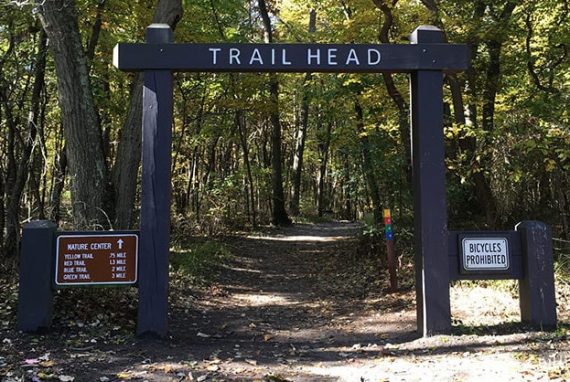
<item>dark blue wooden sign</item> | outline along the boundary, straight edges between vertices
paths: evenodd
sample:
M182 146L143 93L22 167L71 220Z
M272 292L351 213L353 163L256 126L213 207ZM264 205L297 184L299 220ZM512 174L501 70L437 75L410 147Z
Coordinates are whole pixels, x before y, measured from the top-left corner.
M467 69L469 65L469 53L467 45L437 44L408 44L404 45L380 44L188 44L163 43L159 44L133 43L119 43L114 48L114 64L118 69L126 71L155 70L167 70L201 72L356 72L409 72L419 70L438 70L446 72L453 72Z

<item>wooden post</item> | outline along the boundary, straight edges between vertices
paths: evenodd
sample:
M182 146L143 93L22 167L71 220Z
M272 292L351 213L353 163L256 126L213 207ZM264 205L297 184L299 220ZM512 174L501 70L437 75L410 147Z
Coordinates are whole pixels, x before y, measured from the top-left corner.
M524 221L516 225L515 230L520 232L521 238L523 278L519 280L520 306L522 322L532 325L535 329L544 330L555 329L557 325L557 319L555 295L551 229L546 224L536 221Z
M451 321L449 287L447 210L445 182L443 121L443 73L439 70L419 70L411 73L411 108L412 154L414 201L416 284L417 323L418 331L424 336L451 333ZM443 34L438 28L431 26L420 26L412 34L410 38L412 44L429 43L443 43ZM421 54L430 55L426 47Z
M52 289L54 241L56 225L50 221L40 220L25 224L23 228L20 264L18 310L18 329L27 332L36 332L49 327L52 319Z
M173 83L171 70L144 70L142 133L142 184L140 230L139 281L139 299L137 335L147 334L162 337L167 335L168 291L168 278L171 181L170 177L173 106ZM173 42L172 31L167 24L152 24L146 29L146 44Z
M391 213L390 209L384 209L383 213L385 228L385 236L387 251L387 259L389 275L390 285L389 292L396 292L398 288L397 272L396 261L394 254L394 248L393 237L392 224Z

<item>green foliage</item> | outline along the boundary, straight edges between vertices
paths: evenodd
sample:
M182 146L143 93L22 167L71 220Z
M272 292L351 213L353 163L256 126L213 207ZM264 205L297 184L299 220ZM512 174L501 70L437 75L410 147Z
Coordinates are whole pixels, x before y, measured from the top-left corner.
M448 211L451 229L510 228L521 219L541 219L552 225L556 236L570 239L570 128L570 61L566 52L570 41L567 6L559 0L531 1L437 1L438 12L432 12L419 1L401 0L389 8L394 20L387 33L391 43L407 43L409 33L420 24L437 24L445 31L448 42L469 44L472 49L472 70L455 75L466 118L457 120L448 76L444 92L447 114L445 121ZM383 205L398 213L398 230L412 231L412 193L405 147L409 133L407 110L409 103L407 74L395 74L390 77L402 98L404 111L397 106L386 87L386 79L383 75L313 73L310 79L301 74L278 74L280 96L279 101L286 200L292 187L294 155L304 102L308 102L308 123L301 180L301 221L317 219L317 191L325 141L329 140L324 178L324 201L327 218L362 219L372 212L373 204L363 165L362 138L367 138L373 170ZM254 213L258 224L268 223L272 207L270 110L268 76L259 74L177 73L175 79L172 180L174 224L173 231L187 234L203 232L211 234L253 226ZM25 119L29 110L31 76L40 24L32 12L31 3L21 8L3 3L0 14L0 95L0 167L2 206L7 204L14 175L11 158L16 166L27 135ZM112 47L119 41L141 41L154 13L154 2L106 0L99 38L90 67L90 81L99 113L109 167L113 165L127 112L134 76L112 68ZM293 0L284 2L268 2L277 43L311 42L320 43L376 43L387 17L371 0L305 2ZM39 132L30 166L31 172L22 201L21 221L51 216L50 212L61 206L61 225L68 224L71 199L69 178L58 202L50 199L57 187L58 160L65 143L62 137L54 65L48 56ZM175 31L177 42L260 42L263 38L260 16L254 2L210 0L183 1L184 14ZM77 0L78 20L84 45L91 39L99 2ZM489 188L494 216L487 217L482 189ZM356 129L355 101L363 108L362 132ZM316 32L308 32L310 9L316 11ZM492 58L493 47L500 45L498 64ZM14 115L15 127L10 126L8 113ZM17 42L8 52L10 38ZM6 235L2 224L0 243ZM513 3L512 13L503 12Z
M197 282L206 282L214 278L218 271L220 266L231 256L231 252L227 246L222 243L215 241L208 241L201 243L190 243L178 246L171 251L170 260L170 264L173 271L177 273L182 277L188 278Z

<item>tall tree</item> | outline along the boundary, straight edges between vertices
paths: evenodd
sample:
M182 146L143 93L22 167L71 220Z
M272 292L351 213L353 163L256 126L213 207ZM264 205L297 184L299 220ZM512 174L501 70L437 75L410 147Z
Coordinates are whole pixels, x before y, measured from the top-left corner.
M86 58L81 41L78 23L75 0L36 0L40 13L40 19L50 41L50 46L54 59L57 79L59 102L62 116L71 183L74 223L77 228L107 227L109 222L110 206L108 170L102 140L102 136L89 80Z
M305 74L302 86L303 90L303 94L301 104L301 119L299 128L296 133L296 144L293 163L293 180L290 207L290 212L294 215L299 215L299 208L301 188L301 182L303 167L303 162L309 115L309 92L307 88L312 78L312 74L309 72ZM311 8L309 18L309 33L314 34L316 30L316 11Z
M7 232L5 246L6 256L11 257L16 257L20 234L20 216L21 202L25 185L30 171L32 153L38 131L41 98L44 87L44 83L47 49L47 36L43 31L39 33L38 46L36 53L35 65L33 69L34 75L30 105L27 122L27 135L21 151L19 161L12 186L9 190L9 196L7 201L6 216L6 228Z
M285 207L285 201L283 187L282 164L282 148L281 127L279 109L279 83L275 73L269 73L270 104L271 108L270 115L270 119L272 126L271 141L272 155L271 159L272 171L273 210L272 215L272 222L276 225L290 225L291 221L287 214ZM265 43L273 43L271 22L265 0L258 0L259 9L263 23L264 29L264 39Z
M398 110L398 124L401 140L404 145L404 150L406 158L406 173L408 182L411 184L411 154L409 106L395 84L392 74L383 72L382 75L388 93ZM394 18L392 10L398 2L398 0L373 0L376 7L382 11L384 18L378 38L382 44L390 44L390 31L394 26Z
M377 225L381 223L382 219L382 203L380 190L375 173L376 173L374 166L372 145L364 126L364 116L362 106L357 96L354 102L354 108L357 132L360 138L362 163L363 171L370 197L372 201L374 222Z
M134 222L134 217L137 183L141 154L143 73L138 72L131 86L131 96L127 116L120 132L119 143L116 157L112 172L115 212L115 227L125 229L131 228ZM153 23L166 23L174 30L183 13L181 0L159 0L157 4L153 18Z

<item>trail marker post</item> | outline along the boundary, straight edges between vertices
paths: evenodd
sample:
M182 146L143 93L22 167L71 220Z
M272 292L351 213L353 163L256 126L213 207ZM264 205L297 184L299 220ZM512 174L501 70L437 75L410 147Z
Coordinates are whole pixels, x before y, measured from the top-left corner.
M393 235L391 213L390 209L384 209L383 214L385 229L385 235L387 251L387 261L389 274L390 284L390 291L393 292L397 291L398 288L397 271L396 263L394 254L394 250Z

